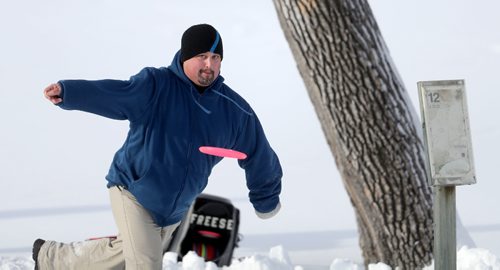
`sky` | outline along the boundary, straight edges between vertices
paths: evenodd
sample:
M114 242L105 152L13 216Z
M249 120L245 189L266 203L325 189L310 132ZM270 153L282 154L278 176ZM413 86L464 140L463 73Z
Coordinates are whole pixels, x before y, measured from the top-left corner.
M33 240L40 237L62 241L70 241L117 233L109 209L109 202L104 178L114 153L122 145L129 124L75 111L64 111L52 105L43 98L42 91L45 86L60 79L127 79L145 66L168 66L174 53L179 49L182 32L193 24L208 22L218 29L224 41L224 56L222 72L227 84L247 99L259 116L271 144L279 156L284 170L281 212L275 219L263 221L258 219L248 201L243 172L233 160L225 160L215 168L206 192L228 197L242 212L241 232L246 236L240 249L245 254L283 244L294 261L303 264L329 265L333 258L349 258L356 262L361 261L353 210L340 179L333 159L306 91L278 22L272 1L219 0L216 5L192 0L176 1L145 0L103 1L64 0L44 1L22 0L0 2L0 31L2 38L0 45L0 119L2 123L0 161L0 254L18 254L30 251ZM500 55L500 19L496 13L500 5L493 1L420 1L416 2L379 0L370 2L392 57L416 109L418 109L417 82L426 80L465 79L477 179L477 184L457 187L457 211L477 245L500 255L500 221L497 171L499 123L496 117L500 109L495 103L499 96L500 82L496 77Z

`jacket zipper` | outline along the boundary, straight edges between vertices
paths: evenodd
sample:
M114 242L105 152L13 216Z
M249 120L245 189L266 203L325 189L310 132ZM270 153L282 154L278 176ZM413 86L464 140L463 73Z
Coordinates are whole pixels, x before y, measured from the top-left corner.
M192 115L190 115L189 126L189 131L190 136L189 140L188 149L186 157L186 167L185 172L184 181L182 181L179 191L174 201L173 208L171 211L171 215L172 214L176 211L178 203L178 201L185 188L186 181L188 181L189 170L190 162L190 158L193 145L192 131L193 127L193 119Z
M172 214L176 211L179 199L184 190L187 179L188 181L189 163L189 158L191 153L192 143L189 143L187 156L186 158L188 162L186 166L185 172L184 179L181 184L179 191L174 201L173 208L171 211L171 215Z

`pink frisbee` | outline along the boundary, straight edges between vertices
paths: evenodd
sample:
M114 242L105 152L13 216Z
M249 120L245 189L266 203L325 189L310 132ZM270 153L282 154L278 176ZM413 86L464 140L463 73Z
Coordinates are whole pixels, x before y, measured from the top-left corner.
M199 234L205 237L210 238L216 239L221 237L221 234L219 233L205 230L202 230L198 231Z
M235 158L238 159L244 159L248 156L245 153L238 151L224 148L207 146L201 146L200 148L199 146L199 151L205 154L221 157Z

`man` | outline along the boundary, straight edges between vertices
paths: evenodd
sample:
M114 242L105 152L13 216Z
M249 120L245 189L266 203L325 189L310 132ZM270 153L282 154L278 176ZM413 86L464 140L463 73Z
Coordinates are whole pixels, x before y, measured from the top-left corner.
M130 121L130 129L124 145L116 152L107 177L112 209L119 233L117 239L104 239L67 244L37 239L34 244L33 255L37 269L136 269L162 269L162 240L170 236L182 219L192 203L205 187L212 169L222 158L201 153L198 149L202 146L214 146L237 150L247 154L247 158L237 162L245 171L250 200L258 216L262 218L272 217L279 211L282 171L278 158L270 146L257 117L246 101L224 83L220 71L223 54L222 40L215 28L207 24L193 25L183 33L181 47L168 68L145 68L127 81L111 80L63 80L49 86L44 90L45 98L64 109L86 111L110 118Z

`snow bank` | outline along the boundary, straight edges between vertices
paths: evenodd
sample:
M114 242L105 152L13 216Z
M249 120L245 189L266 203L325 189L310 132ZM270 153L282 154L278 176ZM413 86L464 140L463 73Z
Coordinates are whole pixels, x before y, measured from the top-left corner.
M31 258L25 257L18 257L14 258L0 257L0 270L30 270L34 269L34 262Z
M268 255L256 255L236 260L235 259L229 267L218 268L213 262L206 262L194 252L190 252L184 256L182 262L177 262L177 253L166 253L163 259L163 270L307 270L300 266L293 266L288 254L282 246L277 246L270 249ZM479 248L474 248L462 247L457 254L457 270L500 270L500 260L488 250ZM34 268L34 262L28 257L18 257L14 258L0 257L0 270L30 270ZM347 259L334 259L330 266L330 270L361 270L365 268ZM368 270L391 270L391 267L381 263L368 265ZM431 265L423 270L433 270L435 266Z
M229 267L223 267L222 270L303 270L303 268L299 266L293 266L287 253L282 246L277 246L272 248L271 248L268 255L256 255L236 260L236 258ZM206 262L194 252L188 252L183 258L182 262L177 262L177 253L166 253L163 262L163 270L215 270L219 269L213 262Z
M479 248L473 248L469 249L468 247L462 247L458 252L457 256L457 260L458 270L472 269L479 270L488 270L492 269L496 270L500 270L500 259L499 259L489 251L485 249Z
M468 248L467 246L463 246L457 253L457 270L500 270L500 260L493 254L488 250L480 248ZM330 266L330 270L360 270L365 267L357 265L350 260L342 259L334 259ZM392 270L391 266L381 263L371 264L368 266L368 270ZM432 265L424 268L423 270L434 270L434 263Z
M360 268L353 262L349 260L345 259L334 259L330 266L330 270L343 270L347 269L354 270L360 270Z
M345 259L334 259L334 260L330 266L330 270L360 270L364 269L364 267L356 264L353 262L349 260ZM376 263L378 264L371 264L368 266L368 270L391 270L391 267L385 264L381 263Z
M457 253L457 270L500 270L500 260L488 250L480 248L468 248L467 246L463 246ZM432 265L423 269L424 270L434 270L434 265Z

